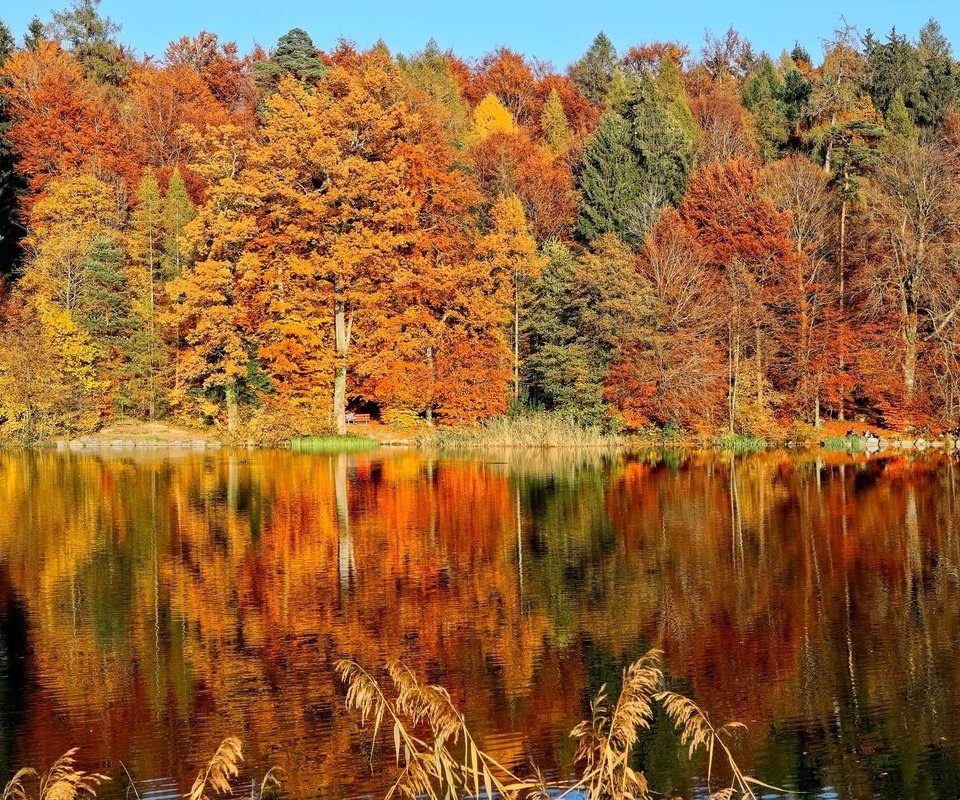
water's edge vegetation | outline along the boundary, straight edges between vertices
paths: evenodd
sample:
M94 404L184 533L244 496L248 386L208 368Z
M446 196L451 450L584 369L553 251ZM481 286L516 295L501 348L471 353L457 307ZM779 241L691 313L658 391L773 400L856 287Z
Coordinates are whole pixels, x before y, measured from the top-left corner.
M389 660L380 679L352 659L339 659L334 667L345 687L345 708L359 717L360 726L370 728L370 753L385 741L391 741L397 773L384 798L508 800L570 796L576 800L649 800L661 794L649 786L647 777L634 758L641 732L652 728L658 715L675 730L678 745L691 760L698 754L706 755L706 792L714 800L756 800L757 794L786 793L743 772L732 752L737 731L746 727L737 721L717 726L693 700L666 687L660 651L653 649L623 670L617 697L604 684L590 703L591 716L575 726L569 735L576 745L571 766L578 768L578 780L551 785L536 764L530 763L520 775L485 751L473 735L464 716L443 686L423 683L403 661ZM199 772L185 798L200 800L249 792L250 800L282 796L282 768L273 764L260 776L242 774L243 744L237 736L227 736ZM43 773L31 767L20 768L7 782L1 800L79 800L96 797L99 786L113 779L106 775L77 768L77 748L71 748ZM123 766L127 795L141 796L133 778Z

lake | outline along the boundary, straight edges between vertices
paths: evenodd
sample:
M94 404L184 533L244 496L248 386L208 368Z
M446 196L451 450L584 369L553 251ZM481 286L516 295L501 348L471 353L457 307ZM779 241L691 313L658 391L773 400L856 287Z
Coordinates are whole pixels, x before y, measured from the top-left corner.
M329 456L264 450L184 452L139 451L94 453L0 452L0 765L3 782L20 765L45 766L69 747L78 746L80 765L114 777L102 795L126 797L128 771L143 798L182 793L224 735L243 738L249 773L259 776L272 763L284 767L284 789L292 798L377 796L390 783L391 746L385 740L369 765L368 736L344 710L344 694L331 665L346 655L375 670L393 656L450 690L483 747L520 771L532 758L552 779L570 779L573 748L569 734L604 681L616 687L623 667L653 646L664 650L670 685L693 696L717 723L737 719L749 726L735 748L741 764L766 782L826 797L956 798L960 779L960 463L940 454L883 457L812 452L771 452L739 457L699 452L600 454L509 452L439 455L407 450ZM642 738L638 758L656 790L689 796L703 793L705 764L688 761L663 721Z

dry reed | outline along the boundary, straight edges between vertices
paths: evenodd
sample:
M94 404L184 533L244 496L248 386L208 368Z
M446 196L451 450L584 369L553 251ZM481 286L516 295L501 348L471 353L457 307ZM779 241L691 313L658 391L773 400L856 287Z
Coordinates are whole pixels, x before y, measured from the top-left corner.
M390 662L387 669L394 688L389 695L373 676L353 661L337 661L336 669L347 687L346 706L360 714L361 724L373 723L372 743L374 747L384 724L392 725L395 760L401 772L386 795L386 800L398 795L412 800L423 797L433 800L453 800L467 796L481 798L481 787L487 799L547 796L548 785L535 767L536 780L521 779L478 747L445 688L420 684L412 671L399 661ZM582 767L581 779L558 795L562 798L582 791L589 800L653 800L645 774L632 768L629 761L639 738L639 731L650 728L658 704L675 726L690 758L702 748L707 754L707 787L710 800L757 800L755 788L786 792L745 774L737 764L727 740L743 724L731 722L716 729L696 703L675 692L664 691L660 651L652 650L624 670L622 690L614 703L604 684L591 704L591 718L578 723L570 735L578 741L574 762ZM713 793L714 756L721 752L732 777L730 785Z
M95 797L97 788L102 782L110 780L107 776L97 773L88 773L75 767L75 755L78 748L72 748L54 762L48 770L42 774L30 767L20 769L8 782L3 791L2 800L78 800L84 795ZM36 782L36 794L29 793L28 784Z
M478 746L446 690L441 686L421 684L411 670L399 660L390 661L386 667L393 687L389 693L379 681L352 660L341 660L335 665L340 677L347 685L346 706L360 713L361 725L373 720L372 747L376 746L378 735L385 722L391 726L395 760L401 772L385 796L387 800L397 795L413 800L424 797L430 800L454 800L468 793L479 798L483 789L487 798L513 798L521 792L528 795L538 793L543 789L542 779L530 780L521 779ZM417 734L417 730L424 730L424 737Z

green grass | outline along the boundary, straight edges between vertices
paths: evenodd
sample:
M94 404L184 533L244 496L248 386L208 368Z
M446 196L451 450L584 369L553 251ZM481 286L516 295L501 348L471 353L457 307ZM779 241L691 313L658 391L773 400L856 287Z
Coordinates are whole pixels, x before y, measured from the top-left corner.
M712 442L712 446L717 449L736 454L751 453L764 451L770 447L770 443L766 438L750 436L724 434L716 437Z
M823 449L837 451L856 451L858 452L866 450L866 441L864 437L858 436L849 437L845 436L843 437L827 437L821 440L820 444Z
M365 451L377 448L380 444L378 440L368 437L348 434L343 436L331 435L321 436L298 437L291 440L290 445L291 450L297 452L329 453Z
M606 432L599 427L583 425L569 418L546 412L533 412L515 416L495 417L473 428L467 429L438 429L421 438L420 445L445 449L478 448L560 448L617 447L622 444L620 437Z

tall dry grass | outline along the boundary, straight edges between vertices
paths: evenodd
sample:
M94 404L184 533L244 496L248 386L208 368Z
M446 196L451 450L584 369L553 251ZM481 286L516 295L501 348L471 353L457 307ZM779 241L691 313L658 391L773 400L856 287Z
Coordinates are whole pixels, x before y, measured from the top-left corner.
M373 722L372 744L375 748L385 723L391 727L395 758L400 773L385 797L426 798L430 800L453 800L463 797L512 800L520 798L556 796L562 798L580 791L590 800L653 800L654 795L643 772L632 768L630 761L641 730L650 728L658 705L673 723L690 758L703 749L707 755L707 787L710 800L757 800L756 789L785 792L743 773L731 751L731 737L744 725L734 722L715 728L706 713L687 697L664 689L661 652L652 650L624 670L621 691L614 701L604 684L591 704L591 717L579 723L570 734L577 742L574 761L581 769L581 778L570 787L549 787L535 766L533 778L521 778L480 749L470 734L463 717L442 687L420 684L411 670L398 661L389 662L387 671L393 686L388 689L354 661L339 661L336 668L347 687L346 707L360 713L361 723ZM729 784L714 791L715 759L722 758L730 777Z
M373 721L371 757L385 722L391 728L395 759L400 771L386 796L386 800L398 795L409 799L452 800L466 796L480 797L481 788L488 798L501 797L510 798L522 791L527 795L542 790L542 782L521 779L479 747L467 727L463 717L443 687L420 683L413 672L400 661L394 660L386 665L392 686L386 687L358 664L349 660L337 661L336 669L347 688L346 706L360 714L362 724ZM426 729L423 737L417 734L418 729Z
M596 426L585 426L570 418L546 412L529 412L520 415L495 417L469 429L439 429L425 434L419 441L422 446L442 448L613 448L623 445L621 438Z
M42 773L33 768L28 767L20 769L7 783L3 791L2 800L78 800L84 796L95 797L97 788L101 783L110 780L107 776L97 773L89 773L76 768L75 754L78 748L72 748L54 762L46 772Z

